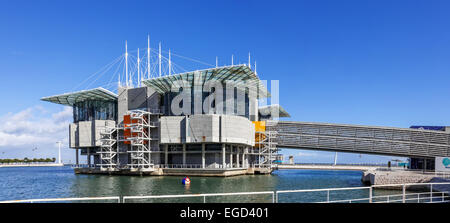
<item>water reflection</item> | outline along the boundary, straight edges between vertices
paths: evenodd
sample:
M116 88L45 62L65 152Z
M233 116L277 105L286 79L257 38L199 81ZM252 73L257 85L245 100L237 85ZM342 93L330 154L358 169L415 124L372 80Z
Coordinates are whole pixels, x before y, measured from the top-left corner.
M354 187L363 186L361 182L361 172L356 171L283 170L277 171L270 175L249 175L230 177L190 177L191 185L182 185L181 180L186 176L119 176L97 175L75 175L70 167L46 167L32 168L26 167L24 168L0 168L0 200L66 197L91 197L114 196L159 195L241 192L267 191L282 190L342 187ZM206 202L272 202L272 195L239 195L241 196L207 197ZM280 196L279 202L309 202L327 197L326 193L317 193L315 194L286 194ZM203 202L203 197L198 198L188 198L141 200L137 202ZM337 192L329 196L333 199L344 197L363 196L365 191L350 193Z

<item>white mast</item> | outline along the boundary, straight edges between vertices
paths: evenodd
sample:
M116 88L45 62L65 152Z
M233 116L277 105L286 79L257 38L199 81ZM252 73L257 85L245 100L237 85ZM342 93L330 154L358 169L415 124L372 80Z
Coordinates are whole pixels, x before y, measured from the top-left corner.
M59 141L55 143L58 143L59 147L58 154L58 163L61 164L62 163L61 158L61 143L63 142Z
M130 86L129 85L128 74L128 64L127 59L128 55L127 50L127 40L126 43L125 50L126 48L125 57L125 61L126 69L125 67L126 77L126 87Z
M233 62L234 58L234 55L232 53L231 63L232 67L234 64L234 60Z
M137 58L137 74L138 72L137 76L138 80L137 81L137 87L140 87L140 79L141 81L140 76L140 62L139 53L139 49L138 47Z
M248 66L251 70L251 60L250 53L249 51L248 60Z
M147 79L151 78L150 77L150 38L148 34L148 42L147 55L148 53L147 58L147 70L148 68Z
M216 69L218 66L218 57L216 55Z
M254 66L255 73L257 76L257 71L256 60Z
M158 56L159 60L159 75L161 78L161 42L159 42L159 52Z
M337 164L337 152L335 152L334 162L334 166L338 165Z
M169 48L169 62L168 60L169 64L169 77L171 74L171 53Z

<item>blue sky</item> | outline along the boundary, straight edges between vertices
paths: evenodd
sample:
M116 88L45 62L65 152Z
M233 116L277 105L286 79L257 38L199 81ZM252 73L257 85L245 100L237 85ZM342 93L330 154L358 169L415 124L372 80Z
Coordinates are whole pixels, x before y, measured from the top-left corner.
M56 156L56 140L67 140L70 109L40 101L41 97L70 91L80 82L123 53L125 39L130 49L145 48L147 34L151 35L153 48L161 40L164 50L170 48L176 53L213 64L217 55L220 65L231 64L231 54L235 55L235 60L246 63L249 51L258 64L258 73L263 80L280 80L280 102L291 115L290 120L402 127L413 125L448 125L450 121L449 89L450 77L450 1L382 1L359 0L271 1L61 1L0 1L0 74L2 78L0 117L0 157L24 157ZM296 155L296 162L332 162L334 153L283 149L283 153ZM354 154L340 154L339 162L384 162L391 158ZM73 160L73 152L65 148L64 160Z

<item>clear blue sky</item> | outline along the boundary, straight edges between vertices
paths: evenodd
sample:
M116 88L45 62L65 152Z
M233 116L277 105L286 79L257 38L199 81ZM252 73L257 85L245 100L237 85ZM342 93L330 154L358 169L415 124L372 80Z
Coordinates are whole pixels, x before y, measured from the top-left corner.
M249 51L258 62L258 74L265 80L280 80L280 102L293 117L289 120L405 127L415 124L432 125L450 125L450 106L447 102L450 94L450 1L381 0L249 1L40 1L17 1L0 1L0 74L2 78L0 116L3 123L0 127L0 157L13 156L55 156L53 139L41 140L32 137L42 135L67 138L68 126L54 120L70 117L69 113L61 106L39 101L41 97L67 92L100 68L124 52L124 40L128 41L129 49L145 48L147 34L151 34L153 48L161 40L165 49L169 47L175 52L213 64L217 55L221 64L228 64L232 53L237 57L236 61L246 62ZM293 150L288 154L295 154L297 162L332 162L332 153ZM340 161L384 161L390 158L352 154L342 154ZM8 128L10 117L21 112L16 118L24 123L12 131ZM42 127L36 131L25 130L27 126L42 122ZM12 136L24 142L14 145L10 143ZM68 150L63 153L70 159L73 154ZM38 148L32 154L30 148Z

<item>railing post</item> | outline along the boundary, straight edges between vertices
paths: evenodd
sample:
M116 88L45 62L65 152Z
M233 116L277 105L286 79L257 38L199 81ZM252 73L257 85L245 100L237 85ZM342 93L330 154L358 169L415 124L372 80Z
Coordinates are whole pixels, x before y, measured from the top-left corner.
M369 203L372 203L372 191L373 193L372 185L369 189Z
M433 184L430 184L430 203L434 202L433 201Z
M278 203L278 193L279 192L275 191L275 203Z
M405 191L406 193L405 187L406 189L405 184L403 184L402 187L402 203L405 203L406 199L406 198L405 195L406 197Z
M203 203L206 203L206 196L203 196Z
M275 190L272 194L272 203L275 203Z
M330 190L327 190L327 203L329 203L330 199L330 195L329 197L330 194Z

